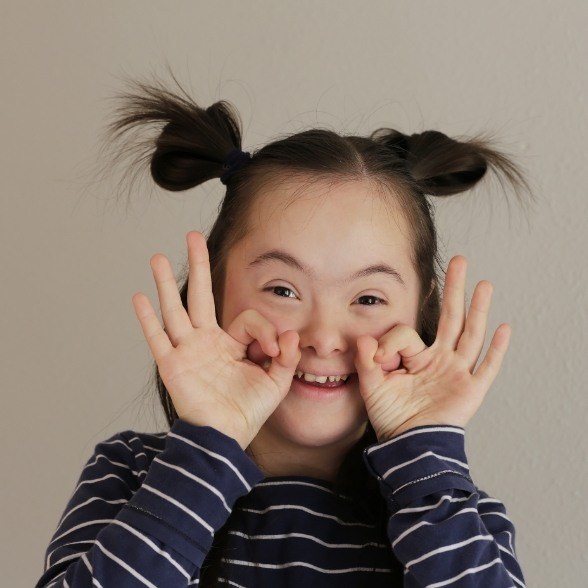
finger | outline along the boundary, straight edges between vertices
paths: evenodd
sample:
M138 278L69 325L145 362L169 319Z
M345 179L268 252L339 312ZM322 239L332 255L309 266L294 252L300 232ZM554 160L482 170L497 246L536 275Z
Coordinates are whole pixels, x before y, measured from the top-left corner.
M444 288L442 305L436 339L436 343L453 350L455 350L464 327L465 319L465 287L467 267L467 261L465 257L461 256L456 256L451 259L448 266Z
M157 288L162 318L167 333L171 342L175 345L178 340L192 330L192 325L184 307L182 303L178 287L169 261L164 255L156 254L151 258L150 263Z
M246 346L256 341L258 341L262 351L267 355L271 357L277 356L280 352L278 341L278 334L275 326L258 312L250 309L241 313L236 317L226 331L233 339Z
M208 251L204 236L196 231L192 231L187 234L188 257L189 261L188 290L187 298L189 315L192 325L196 327L208 325L216 322L214 298L212 292L212 284Z
M380 364L385 371L392 371L398 368L401 362L406 360L420 353L427 348L427 347L417 332L409 326L398 324L382 336L378 341L378 349L373 360Z
M279 335L278 340L279 354L272 360L268 370L268 374L284 395L289 391L296 368L300 362L301 354L299 346L299 334L294 331L285 331Z
M473 294L465 324L464 330L459 340L457 347L458 352L468 363L470 367L470 371L473 371L478 360L483 347L486 334L488 316L492 297L493 287L491 283L485 280L478 283Z
M375 356L378 350L378 341L374 338L368 335L362 335L356 340L357 350L355 358L355 364L360 384L360 389L370 389L375 387L382 383L384 375L381 365L375 361Z
M141 293L138 293L133 296L132 300L135 312L140 324L145 338L152 354L156 362L169 352L173 347L158 318L147 296Z
M508 324L501 324L496 330L483 360L474 374L474 379L477 380L488 390L499 372L509 345L512 331Z

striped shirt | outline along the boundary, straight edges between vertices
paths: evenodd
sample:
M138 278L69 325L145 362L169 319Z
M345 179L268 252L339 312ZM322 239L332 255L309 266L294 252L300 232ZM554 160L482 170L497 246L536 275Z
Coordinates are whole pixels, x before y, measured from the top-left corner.
M215 532L225 525L227 540L220 556L220 585L239 587L423 587L434 588L449 587L519 588L525 585L515 554L514 529L501 503L477 489L470 478L464 448L464 429L439 425L412 429L388 441L371 446L364 451L365 464L378 483L387 516L380 523L325 481L302 477L266 478L234 440L211 428L194 426L178 419L168 433L154 434L123 432L99 444L84 470L46 551L45 571L36 588L123 587L181 587L198 585L202 565L211 547Z

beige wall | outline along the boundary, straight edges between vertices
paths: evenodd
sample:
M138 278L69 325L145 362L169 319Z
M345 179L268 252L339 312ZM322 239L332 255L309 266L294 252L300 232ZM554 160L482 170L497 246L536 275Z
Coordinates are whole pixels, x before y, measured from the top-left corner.
M468 431L469 454L477 484L504 501L518 529L518 551L531 587L584 587L588 574L587 457L587 392L588 228L587 102L588 12L585 1L406 2L382 1L117 1L87 2L2 0L0 8L0 161L3 184L0 218L0 358L2 369L2 586L31 586L41 572L43 552L83 465L98 441L121 429L151 430L158 427L146 388L151 363L129 301L137 289L153 295L148 260L156 250L169 254L178 267L183 261L185 232L208 224L220 190L218 181L187 195L172 196L135 189L130 210L112 205L112 187L105 182L92 186L86 171L96 156L97 138L110 107L106 98L122 88L120 77L162 72L166 60L204 105L220 97L234 101L244 115L246 147L254 148L275 134L317 124L366 133L379 126L395 126L407 132L434 127L453 135L493 130L527 170L539 199L528 222L515 206L509 221L505 200L494 186L437 206L441 235L447 256L459 251L471 258L471 282L486 276L496 285L493 326L504 320L514 325L514 338L506 367Z

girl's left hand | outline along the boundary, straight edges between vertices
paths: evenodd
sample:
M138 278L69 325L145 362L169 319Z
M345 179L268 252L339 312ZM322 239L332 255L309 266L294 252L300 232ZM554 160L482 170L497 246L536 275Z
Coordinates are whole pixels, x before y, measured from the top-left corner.
M378 340L366 335L358 337L356 362L360 391L366 406L369 418L380 441L386 440L411 428L426 425L452 425L464 427L476 412L499 371L509 343L511 328L505 323L497 328L482 362L476 367L483 347L492 293L492 285L486 281L479 282L475 289L467 316L465 306L466 259L459 255L450 261L447 271L440 317L436 339L431 347L427 347L414 329L405 325L396 325ZM401 360L401 368L386 372L385 366L398 362L398 354Z

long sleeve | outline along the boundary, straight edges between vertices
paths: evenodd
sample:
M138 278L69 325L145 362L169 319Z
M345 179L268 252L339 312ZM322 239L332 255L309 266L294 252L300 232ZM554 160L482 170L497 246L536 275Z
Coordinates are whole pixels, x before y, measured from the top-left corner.
M98 445L94 454L85 467L46 553L45 572L36 587L74 588L94 586L142 586L186 587L198 576L200 567L211 546L214 534L226 521L236 500L247 493L264 476L235 441L208 427L196 427L182 421L176 421L167 435L158 440L163 452L145 442L146 437L130 432L120 434Z
M393 552L404 567L404 588L476 587L481 588L524 588L524 579L514 551L514 527L506 515L503 505L476 488L470 477L464 449L464 429L442 425L412 429L388 441L372 446L364 451L366 464L378 481L389 510L388 533Z

